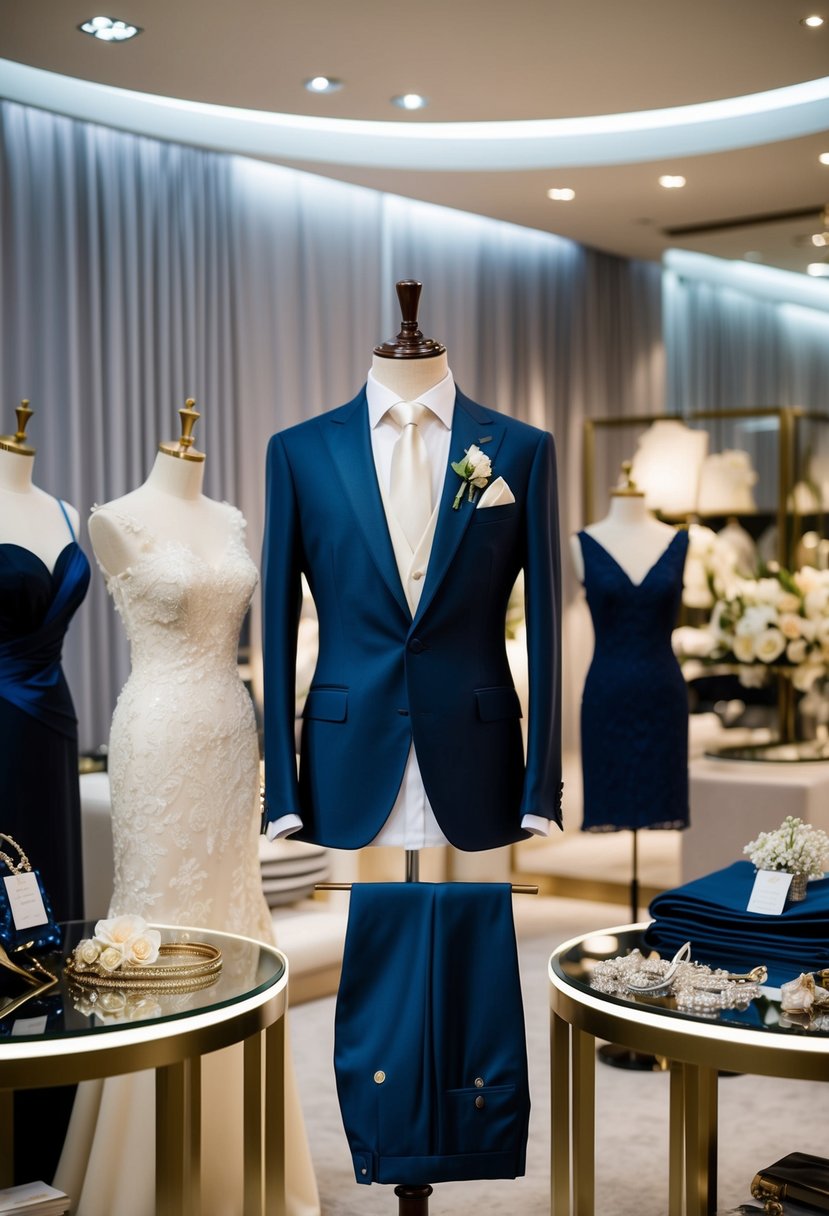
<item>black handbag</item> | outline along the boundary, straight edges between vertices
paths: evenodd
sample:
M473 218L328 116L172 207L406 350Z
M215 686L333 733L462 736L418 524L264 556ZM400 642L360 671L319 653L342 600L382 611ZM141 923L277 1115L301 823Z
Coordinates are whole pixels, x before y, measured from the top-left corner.
M62 939L61 932L54 920L49 900L39 874L15 840L0 831L0 943L7 953L12 954L22 950L43 952L59 949ZM16 898L22 885L25 896L25 915L21 914L20 900ZM17 917L13 906L17 905Z
M783 1207L783 1201L793 1201L812 1211L829 1212L829 1159L799 1152L793 1152L758 1173L752 1181L751 1192L753 1197L764 1202L766 1211L790 1211L788 1207Z

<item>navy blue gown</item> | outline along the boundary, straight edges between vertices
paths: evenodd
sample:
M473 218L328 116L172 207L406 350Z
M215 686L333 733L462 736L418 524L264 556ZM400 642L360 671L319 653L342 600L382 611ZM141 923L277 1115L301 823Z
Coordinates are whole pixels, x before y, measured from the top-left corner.
M685 683L671 647L671 634L679 612L688 533L678 532L639 584L635 584L608 551L587 532L578 533L584 561L584 587L595 630L595 649L582 697L581 726L584 791L583 830L596 831L648 828L682 828L688 825L688 701Z
M62 643L71 619L86 593L91 575L87 558L77 543L68 518L61 504L71 539L59 555L53 572L31 551L13 543L0 543L0 830L13 836L39 870L57 920L82 918L83 908L77 722L70 693L61 666Z

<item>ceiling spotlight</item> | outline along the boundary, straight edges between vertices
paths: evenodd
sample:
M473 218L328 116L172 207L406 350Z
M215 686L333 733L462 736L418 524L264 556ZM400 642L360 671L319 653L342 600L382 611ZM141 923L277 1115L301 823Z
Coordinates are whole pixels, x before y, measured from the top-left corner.
M572 201L575 197L575 191L571 188L552 188L547 190L547 197L554 201Z
M686 178L681 175L661 175L658 180L660 186L666 189L676 189L683 188L686 184Z
M829 245L829 233L816 233L811 235L810 240L811 244L816 247L824 247Z
M818 158L820 163L824 165L829 165L829 151L824 153L820 154Z
M130 39L142 32L141 28L118 19L105 16L94 16L76 28L102 41L111 42L122 42Z
M391 99L392 103L399 108L409 111L415 111L423 108L428 105L428 100L425 96L414 93L404 93L406 94L396 96Z
M329 94L340 90L343 86L340 79L323 75L317 75L303 82L305 89L310 92L317 94Z
M817 277L825 277L829 278L829 262L808 263L807 272L810 276Z
M818 28L824 24L824 17L817 15L810 15L800 20L800 24L809 28Z

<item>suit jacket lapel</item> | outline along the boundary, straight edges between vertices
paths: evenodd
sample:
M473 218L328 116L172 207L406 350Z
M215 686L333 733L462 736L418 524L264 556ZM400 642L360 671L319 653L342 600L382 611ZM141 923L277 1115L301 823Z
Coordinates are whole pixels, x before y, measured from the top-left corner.
M456 396L449 457L439 508L435 534L422 594L413 624L417 623L424 614L453 561L466 530L471 523L476 505L465 497L457 511L452 508L460 483L459 477L451 468L451 462L457 462L472 444L478 444L489 457L493 466L493 476L498 476L495 460L504 432L503 424L490 412L465 397L460 391L456 389ZM480 441L486 437L489 441L482 445Z
M369 432L365 388L349 405L322 422L323 434L345 494L356 516L379 572L407 619L411 617L399 575L376 474Z

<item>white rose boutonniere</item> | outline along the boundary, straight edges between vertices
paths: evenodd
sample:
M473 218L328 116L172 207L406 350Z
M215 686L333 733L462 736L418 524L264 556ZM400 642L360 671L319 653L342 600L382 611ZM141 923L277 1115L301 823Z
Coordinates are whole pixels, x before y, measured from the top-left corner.
M468 491L468 498L470 502L474 502L478 490L484 489L492 476L492 465L490 459L478 446L473 444L466 450L464 458L459 461L451 463L451 467L461 479L461 484L453 503L453 509L458 510L463 499L464 493Z

